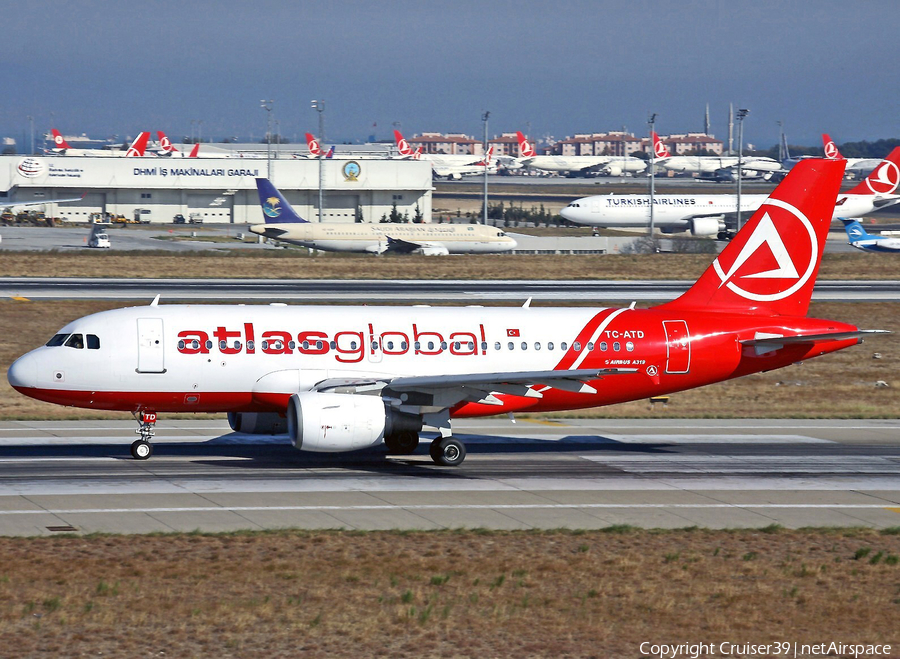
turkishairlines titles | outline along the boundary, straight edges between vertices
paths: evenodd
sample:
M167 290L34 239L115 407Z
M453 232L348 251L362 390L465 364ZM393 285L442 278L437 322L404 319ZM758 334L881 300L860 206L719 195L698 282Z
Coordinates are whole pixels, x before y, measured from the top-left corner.
M613 197L611 196L606 198L607 203L607 207L634 206L650 206L650 201L649 197ZM676 198L658 197L654 199L654 206L693 206L697 205L697 198Z

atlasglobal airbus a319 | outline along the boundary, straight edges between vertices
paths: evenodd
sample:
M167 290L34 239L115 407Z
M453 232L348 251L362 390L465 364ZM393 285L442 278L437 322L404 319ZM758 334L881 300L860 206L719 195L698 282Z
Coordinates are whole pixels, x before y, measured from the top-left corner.
M8 379L18 392L44 401L88 408L130 411L139 417L142 437L131 446L135 459L148 458L156 412L228 412L233 429L249 433L270 433L285 427L298 450L347 451L385 444L392 453L414 452L424 425L438 430L430 451L435 463L450 466L462 463L466 448L452 433L452 419L505 413L568 410L618 403L688 389L792 364L858 344L866 331L846 323L806 316L845 164L820 160L800 162L693 286L678 299L652 308L457 308L252 305L207 306L151 305L96 313L65 325L47 344L21 357L9 368Z

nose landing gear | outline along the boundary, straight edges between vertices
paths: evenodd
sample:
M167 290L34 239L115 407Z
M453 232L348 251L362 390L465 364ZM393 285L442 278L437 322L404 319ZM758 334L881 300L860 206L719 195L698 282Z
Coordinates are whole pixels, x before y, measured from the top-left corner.
M131 446L131 453L133 458L137 460L146 460L152 455L153 449L150 441L155 433L154 429L157 418L156 412L142 411L138 419L139 428L134 432L140 435L140 439L133 442Z

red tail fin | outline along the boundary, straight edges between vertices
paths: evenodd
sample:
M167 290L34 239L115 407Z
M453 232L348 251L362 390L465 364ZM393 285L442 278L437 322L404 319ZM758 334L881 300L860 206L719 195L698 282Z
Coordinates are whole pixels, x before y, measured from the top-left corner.
M536 155L534 145L530 143L521 131L517 131L516 135L517 135L519 146L519 157L532 157Z
M851 194L858 194L869 195L878 194L885 195L894 193L900 183L900 147L895 147L891 152L865 179L847 193Z
M164 133L163 131L157 131L158 138L160 143L160 146L163 151L167 153L174 153L179 152L172 144L168 137Z
M799 162L692 287L679 298L661 306L674 310L697 310L780 315L804 316L807 311L846 162L810 159Z
M667 158L671 157L671 154L666 146L655 131L651 131L651 135L653 142L654 156L656 159Z
M199 142L194 145L188 156L190 158L194 158L198 157L199 150L200 146Z
M835 142L831 139L829 135L823 133L822 135L825 157L828 159L843 159L843 157L839 151Z
M413 156L414 152L406 139L402 135L398 130L394 130L394 135L395 139L400 155L405 156Z
M421 159L422 151L422 147L418 146L415 151L412 155L411 158L417 160Z
M126 153L126 157L137 157L144 156L146 147L149 141L150 133L148 132L141 132L137 138L134 141Z
M317 139L313 135L309 133L305 133L305 135L309 151L314 156L319 157L322 153L320 145Z
M71 148L57 129L53 128L52 127L51 131L53 138L54 144L54 148L63 149L69 149Z

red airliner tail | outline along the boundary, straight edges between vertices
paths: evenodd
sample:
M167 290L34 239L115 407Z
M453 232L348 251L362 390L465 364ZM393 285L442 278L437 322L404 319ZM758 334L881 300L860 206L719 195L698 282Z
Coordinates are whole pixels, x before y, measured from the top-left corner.
M671 310L714 311L756 314L806 316L846 162L811 158L797 164L698 280L684 295L660 307Z
M891 152L865 179L847 193L849 194L872 195L878 194L885 195L894 193L900 183L900 147L895 147Z

